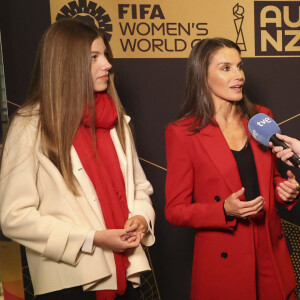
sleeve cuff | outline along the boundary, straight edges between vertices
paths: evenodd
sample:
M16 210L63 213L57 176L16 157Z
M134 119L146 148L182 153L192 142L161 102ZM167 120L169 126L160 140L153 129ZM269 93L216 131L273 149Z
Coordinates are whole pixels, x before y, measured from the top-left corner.
M148 227L148 229L145 235L142 240L142 244L148 247L154 244L155 240L154 233L154 220L155 216L154 215L150 216L146 213L141 211L135 211L135 212L131 214L131 216L140 215L144 217L147 223Z
M96 231L94 230L90 231L89 231L83 244L81 248L81 251L85 253L92 253L94 251L95 247L93 243L94 237Z
M232 228L234 228L236 225L236 218L232 216L228 215L227 214L224 207L224 203L223 206L224 215L226 223L226 224Z

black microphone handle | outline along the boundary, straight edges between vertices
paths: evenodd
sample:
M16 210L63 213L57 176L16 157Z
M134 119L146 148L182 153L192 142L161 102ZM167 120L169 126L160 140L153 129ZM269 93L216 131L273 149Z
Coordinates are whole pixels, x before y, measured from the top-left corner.
M284 148L284 149L288 149L289 147L281 140L275 135L275 134L271 136L270 141L271 142L272 142L274 146L280 146ZM288 159L294 166L298 167L300 164L300 160L299 156L294 153L293 156L292 156Z

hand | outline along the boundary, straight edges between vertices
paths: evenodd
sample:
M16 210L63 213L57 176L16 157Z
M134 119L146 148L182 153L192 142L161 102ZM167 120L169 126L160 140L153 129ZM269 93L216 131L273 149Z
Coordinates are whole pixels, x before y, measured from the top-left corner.
M236 218L245 218L249 216L257 214L263 207L265 202L264 203L264 199L261 195L253 200L249 201L243 201L239 200L239 197L243 195L245 189L243 188L238 191L230 195L224 202L224 209L227 215L232 216Z
M272 149L273 154L274 152L278 158L279 158L288 165L291 166L293 166L293 164L287 160L293 155L293 152L298 155L300 155L300 141L296 139L286 136L287 135L276 134L277 137L286 143L289 148L287 149L283 149L283 147L279 146L273 146L273 144L271 142L269 143L270 147L274 147Z
M141 233L142 237L143 238L145 234L148 230L148 225L146 220L143 216L139 215L137 215L130 218L125 222L124 229L126 229L128 233L129 232L134 232Z
M94 236L94 245L98 247L105 248L109 249L114 252L123 252L129 249L135 248L139 246L141 238L141 234L139 233L133 232L129 232L125 229L107 229L109 230L97 231L96 232Z
M290 202L294 201L297 197L299 193L299 184L296 180L294 175L289 169L287 172L288 179L285 181L280 183L278 187L277 188L278 193L281 199L286 202Z

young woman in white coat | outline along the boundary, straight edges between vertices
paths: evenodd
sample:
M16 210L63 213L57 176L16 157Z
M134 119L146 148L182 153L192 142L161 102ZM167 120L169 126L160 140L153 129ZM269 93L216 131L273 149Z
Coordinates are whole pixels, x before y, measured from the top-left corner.
M24 104L12 120L2 156L0 192L1 229L6 236L25 246L27 258L35 295L40 299L95 299L99 300L124 299L139 299L139 294L135 288L140 285L140 273L150 269L142 244L149 246L153 244L154 211L149 197L152 193L152 188L145 176L138 159L128 123L130 119L125 113L114 86L111 61L112 55L108 42L104 34L95 27L70 19L64 19L53 24L45 33L40 43L28 96Z

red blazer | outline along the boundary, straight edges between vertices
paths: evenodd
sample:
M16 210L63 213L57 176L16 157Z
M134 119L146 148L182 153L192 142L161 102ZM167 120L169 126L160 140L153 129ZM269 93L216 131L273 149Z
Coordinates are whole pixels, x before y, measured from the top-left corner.
M210 124L192 136L187 130L187 126L177 126L187 124L191 120L183 120L177 125L172 124L167 127L166 134L167 168L166 191L166 203L165 212L167 220L173 225L197 228L195 239L192 278L191 299L212 300L224 299L237 300L255 299L255 251L251 224L248 220L242 221L235 220L226 222L223 209L224 200L233 193L241 189L242 185L235 159L219 127ZM258 143L252 138L250 142L254 157L261 194L265 200L264 209L265 213L266 241L269 247L271 256L282 295L282 299L286 299L296 285L293 269L283 233L280 217L278 216L274 200L282 202L274 188L283 180L276 169L275 160L270 150L265 152L258 147ZM263 107L258 107L260 112L271 115L270 111ZM244 125L249 136L248 121L243 119Z

